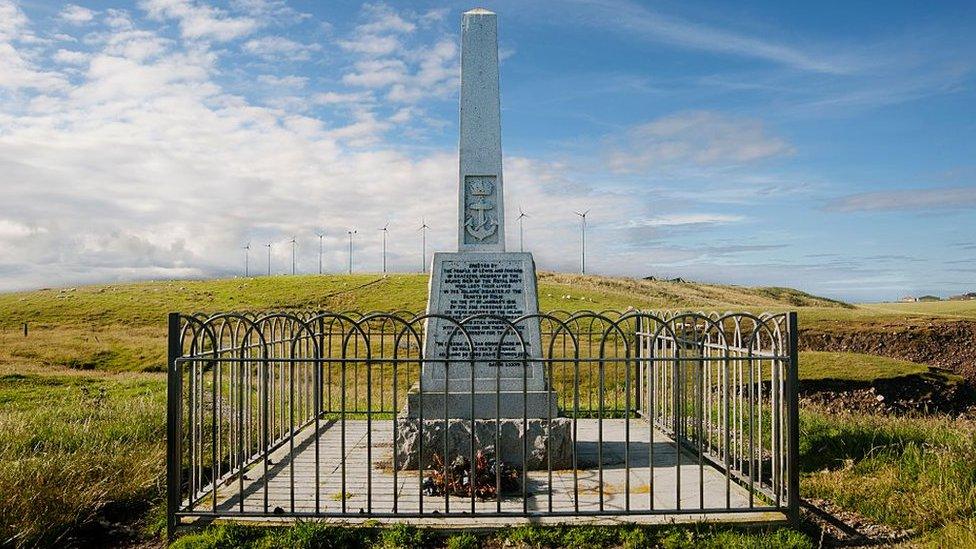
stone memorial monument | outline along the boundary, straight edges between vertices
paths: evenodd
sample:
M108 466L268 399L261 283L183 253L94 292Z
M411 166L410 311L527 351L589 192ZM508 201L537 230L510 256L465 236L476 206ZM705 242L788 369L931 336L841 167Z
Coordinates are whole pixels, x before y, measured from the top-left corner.
M465 321L463 333L452 321L432 316L427 322L423 352L425 360L420 381L409 393L405 412L398 422L397 463L402 468L417 468L421 420L423 429L425 467L430 465L430 453L444 451L444 428L448 429L448 452L466 456L470 450L470 427L474 425L477 448L495 445L496 428L500 429L499 454L504 461L521 465L524 438L528 438L528 468L546 468L550 455L555 468L571 463L570 421L559 417L555 393L549 385L541 357L540 324L537 317L516 323L517 335L508 321L538 313L535 265L531 253L505 252L505 215L503 195L497 21L495 13L479 8L462 14L458 221L458 251L433 254L427 313L462 320L477 314L496 316Z

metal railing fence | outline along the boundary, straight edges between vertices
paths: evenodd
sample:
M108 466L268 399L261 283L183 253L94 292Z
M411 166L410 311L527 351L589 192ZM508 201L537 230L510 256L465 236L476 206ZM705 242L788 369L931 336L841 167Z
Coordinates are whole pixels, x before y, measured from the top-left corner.
M484 315L451 320L458 340L467 342L469 358L425 359L421 348L427 316L404 312L362 314L350 312L174 314L169 315L168 436L167 468L169 528L190 517L261 517L265 516L381 518L503 516L551 516L779 511L795 517L798 503L797 444L798 439L796 314L554 311L511 320ZM433 497L425 483L431 472L421 463L419 471L404 471L393 450L408 393L417 389L425 364L473 361L474 350L465 325L486 318L500 326L497 361L542 363L561 415L542 419L542 428L551 436L554 422L570 421L573 464L569 471L553 470L551 446L547 470L529 471L524 459L518 472L521 493L478 502L473 487L464 498L445 492ZM521 323L539 322L543 348L531 354L517 333ZM470 459L463 474L476 478L475 423L500 419L451 418L426 419L468 421ZM516 339L517 355L504 357L502 342ZM445 437L440 475L451 475ZM620 476L624 497L607 488ZM522 456L528 456L528 436L521 436ZM658 442L656 432L667 436L671 446ZM529 418L521 418L527 434Z

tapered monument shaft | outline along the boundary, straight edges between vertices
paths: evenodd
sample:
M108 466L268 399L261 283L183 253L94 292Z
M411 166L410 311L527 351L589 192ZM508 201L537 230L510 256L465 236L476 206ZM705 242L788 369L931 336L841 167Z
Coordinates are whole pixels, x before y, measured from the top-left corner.
M505 221L503 195L499 79L499 67L497 47L497 16L492 12L479 8L464 13L462 21L459 166L459 217L458 251L505 251Z

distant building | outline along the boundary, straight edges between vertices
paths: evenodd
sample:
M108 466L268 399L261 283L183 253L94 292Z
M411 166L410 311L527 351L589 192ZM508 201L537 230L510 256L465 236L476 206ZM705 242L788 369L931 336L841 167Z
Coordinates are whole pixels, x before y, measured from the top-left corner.
M900 299L901 302L917 302L918 300L919 299L913 296L905 296Z
M976 300L976 292L968 292L962 294L949 297L948 299L954 301L959 301Z

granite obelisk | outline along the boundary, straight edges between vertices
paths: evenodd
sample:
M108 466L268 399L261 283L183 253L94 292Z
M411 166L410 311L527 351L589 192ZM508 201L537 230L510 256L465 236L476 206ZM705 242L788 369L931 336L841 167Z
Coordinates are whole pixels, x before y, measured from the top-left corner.
M512 321L538 312L535 269L531 253L505 253L499 76L497 45L497 16L492 12L480 8L463 13L462 25L458 209L458 252L434 253L427 311L461 320L477 315L493 315L496 319L482 318L465 323L464 333L457 333L453 323L436 318L428 322L424 352L427 359L422 374L426 408L443 415L444 383L448 383L448 410L452 417L469 417L473 392L476 418L532 416L545 417L556 412L540 361L522 361L522 357L540 357L539 320L535 318L517 322L517 336L500 318ZM470 350L464 339L470 334L474 347L474 391L471 386ZM495 392L506 392L502 409L496 410ZM497 342L502 341L502 360L496 360ZM524 407L522 392L528 393Z
M497 16L490 11L479 8L464 13L462 21L459 162L459 196L458 251L505 252L505 226L502 167L499 74L499 64L497 50Z
M407 407L398 425L396 455L397 467L414 468L421 462L430 465L433 454L447 445L448 461L455 455L469 456L472 431L479 448L499 444L498 453L505 460L520 464L524 449L531 449L525 457L527 467L563 466L571 461L569 420L559 417L555 394L546 378L542 352L535 266L531 253L505 251L499 76L496 14L480 8L462 14L458 210L458 252L435 252L432 263L424 341L421 380L407 395Z

